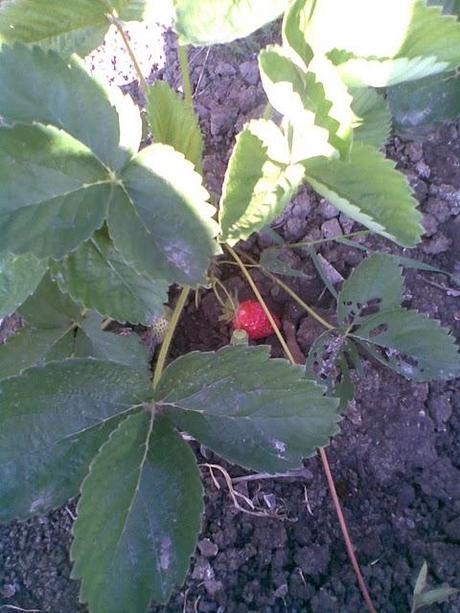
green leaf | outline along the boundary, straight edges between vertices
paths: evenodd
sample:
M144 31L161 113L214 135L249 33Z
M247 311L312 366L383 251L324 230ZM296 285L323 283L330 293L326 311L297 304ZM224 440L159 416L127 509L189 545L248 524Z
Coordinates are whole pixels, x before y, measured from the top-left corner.
M386 2L363 0L351 0L346 3L338 3L334 0L307 0L306 11L310 18L305 31L306 40L317 54L329 54L339 66L339 72L346 83L351 86L367 86L382 87L435 74L455 67L460 61L460 25L454 17L442 15L440 7L426 7L422 0L393 0ZM334 23L340 24L339 28L330 27Z
M0 128L0 180L2 187L0 194L0 231L4 248L21 254L31 251L40 258L54 257L59 258L88 238L103 222L112 193L111 181L105 169L86 147L67 134L51 126L31 125L17 125L12 128Z
M390 136L391 130L391 115L387 104L384 97L371 88L360 88L352 91L353 99L352 106L352 110L356 116L354 123L354 140L370 145L377 148L382 148Z
M39 44L43 47L53 49L69 57L74 51L84 56L102 43L109 26L107 15L111 6L116 9L121 19L131 20L142 19L144 15L145 2L137 0L122 0L107 2L103 0L73 0L71 4L60 0L9 0L0 4L0 43L4 42L8 43L19 42L31 44Z
M250 347L234 346L208 353L193 352L177 359L165 370L155 394L157 407L165 412L175 425L189 433L205 445L231 462L256 470L274 472L300 466L302 458L313 454L317 447L326 445L330 436L337 432L337 400L323 396L324 389L312 381L304 378L302 367L292 365L281 359L269 360L270 348L265 346Z
M201 176L194 171L192 164L179 153L167 145L155 144L142 150L128 165L122 175L124 189L118 188L114 194L109 213L108 222L109 232L116 248L126 262L142 272L155 278L162 277L171 282L190 285L202 283L212 255L218 253L218 247L214 238L218 231L218 226L211 218L216 209L208 203L208 194L202 185Z
M0 395L2 399L2 410L0 414L0 493L1 497L0 520L10 520L18 516L23 518L45 512L62 504L69 498L77 494L79 485L88 468L89 461L110 430L118 424L117 415L128 413L133 406L143 402L149 395L149 377L145 370L140 371L114 362L89 359L75 359L31 369L20 376L0 381Z
M262 120L252 120L238 136L225 175L219 211L219 219L223 240L232 244L245 239L268 224L280 214L285 206L297 191L304 176L304 169L300 164L288 165L269 159L270 148L275 141L264 138L265 134L271 138L274 129L269 121Z
M295 269L287 262L280 258L282 252L279 247L274 247L263 250L260 255L259 262L260 266L265 270L272 273L290 277L307 277L306 273Z
M305 0L294 0L284 15L282 33L283 41L283 45L295 51L301 60L308 66L313 57L313 53L311 47L306 43L305 33L308 23L309 17Z
M61 258L90 237L107 219L116 248L127 263L154 278L191 285L203 280L211 256L218 250L214 238L218 231L217 224L210 219L215 210L207 201L208 195L201 185L201 178L178 152L160 143L147 148L133 158L140 142L141 126L139 112L128 98L109 92L88 75L80 62L74 57L67 62L54 53L18 45L11 49L3 47L0 53L0 113L7 121L33 124L0 129L0 143L6 150L0 154L0 178L6 186L0 196L0 231L6 242L4 248L12 244L12 251L33 251L35 255Z
M412 82L405 83L389 88L388 97L390 108L393 118L393 124L396 131L402 135L423 136L438 124L456 119L460 114L460 78L456 72L432 76Z
M87 308L96 309L101 315L112 318L120 322L129 322L136 324L150 325L154 319L163 314L164 304L167 300L168 283L161 279L152 279L145 275L138 273L123 260L105 233L101 231L97 233L74 253L55 265L53 269L62 291L67 292L76 300Z
M149 86L147 94L147 113L151 131L155 142L169 145L184 155L197 169L201 169L201 164L203 148L203 139L197 115L192 107L165 82L157 81Z
M19 311L21 317L25 318L26 322L33 327L46 329L61 328L65 329L72 323L81 321L81 306L77 304L67 296L62 293L53 278L48 274L42 280L36 291L21 307Z
M293 127L294 131L298 130L308 141L304 146L302 157L296 155L293 161L319 155L334 156L338 150L342 157L347 157L351 143L353 114L351 110L352 99L331 62L325 58L316 57L310 62L308 67L298 58L293 57L289 50L273 45L262 50L259 55L259 64L262 82L268 98L272 106L289 120Z
M372 230L404 246L413 246L420 240L423 230L420 224L421 214L416 208L417 202L412 195L411 190L405 177L394 169L395 163L387 159L372 147L359 143L354 143L349 161L329 160L321 158L309 160L305 163L307 181L312 185L315 190L348 216Z
M409 379L417 381L428 381L434 379L446 380L454 378L460 374L460 357L454 339L447 330L441 327L438 321L429 318L417 312L403 309L393 309L364 317L358 328L353 332L353 336L365 342L364 346L369 350L369 344L377 346L371 354L382 363Z
M430 606L436 604L441 603L445 601L452 596L458 594L460 590L456 588L452 588L448 586L443 587L435 588L419 595L416 597L413 610L414 612L423 607Z
M34 255L29 253L19 256L11 254L7 252L0 253L0 318L4 317L13 313L36 289L47 269L47 263L37 259Z
M365 317L370 308L379 311L397 308L401 305L403 298L403 283L401 269L397 261L392 256L383 254L374 254L362 261L354 270L351 275L344 283L338 297L337 304L337 314L339 322L344 326L348 326L352 323L358 323Z
M74 540L70 554L74 562L73 577L82 579L80 598L87 603L92 613L124 613L128 611L146 611L152 598L163 603L167 601L175 584L183 583L189 564L189 559L195 548L200 527L203 508L200 478L194 455L188 446L164 418L154 419L153 414L139 413L123 421L97 455L83 484L81 497L78 507L78 518L74 525Z
M18 44L11 48L4 46L0 48L0 113L7 122L38 123L49 125L64 131L86 146L101 163L95 166L94 173L99 172L102 165L118 172L124 166L139 145L141 136L141 122L139 113L131 103L114 89L110 90L89 74L82 61L75 56L67 60L52 52L47 52L35 46L31 49ZM129 117L129 122L120 122L116 107L121 111L121 119Z
M175 18L175 30L178 35L181 44L206 45L229 42L238 38L246 37L254 31L277 18L284 11L288 4L288 0L221 0L217 2L213 0L174 0Z

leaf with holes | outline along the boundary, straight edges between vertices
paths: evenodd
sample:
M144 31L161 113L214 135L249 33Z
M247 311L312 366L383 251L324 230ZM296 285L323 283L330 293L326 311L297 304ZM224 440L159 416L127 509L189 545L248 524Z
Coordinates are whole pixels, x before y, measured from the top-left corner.
M330 157L339 154L344 158L348 156L351 142L353 115L351 108L352 99L332 64L327 58L316 57L307 65L298 57L293 57L289 50L272 44L259 53L259 64L262 82L271 105L289 121L294 132L299 131L302 136L309 139L295 155L293 162L320 155Z
M10 127L0 128L0 231L5 249L11 248L15 253L32 252L38 257L52 257L58 259L75 250L108 220L109 229L117 249L127 263L154 278L193 285L203 280L210 258L216 251L217 224L211 220L215 209L207 202L208 195L201 185L201 178L181 154L164 145L156 144L135 155L141 139L141 124L139 112L127 98L110 92L90 76L77 58L65 61L55 53L17 45L12 49L3 47L0 52L0 113L7 122L22 122Z
M131 408L148 398L150 391L149 372L113 362L90 359L73 359L58 363L52 363L28 370L20 376L0 381L0 393L2 400L2 410L0 414L0 495L2 500L0 521L43 513L62 504L69 498L75 496L92 457L109 433L119 423L119 416L128 414Z
M197 115L191 106L165 82L157 81L147 88L147 112L150 128L155 142L169 145L184 155L197 169L201 168L203 145L203 139Z
M363 346L372 352L372 355L382 363L409 379L417 381L428 381L434 379L445 380L452 379L460 374L460 357L454 339L445 328L441 327L438 321L429 318L415 311L406 310L401 308L381 312L375 315L370 315L362 319L361 323L353 333L353 337L364 342Z
M198 439L205 445L231 462L256 470L276 472L299 466L303 458L313 454L317 447L326 445L329 439L337 430L338 415L336 399L324 397L324 388L304 377L303 368L279 359L271 360L268 346L251 347L233 346L209 353L193 352L177 359L166 369L157 388L155 398L157 406L179 427Z
M401 269L397 261L392 256L383 254L374 254L362 261L354 270L350 276L344 283L337 299L337 314L339 322L342 326L347 327L351 324L357 324L371 312L382 311L397 308L401 305L403 298L403 282Z
M422 216L416 208L417 204L407 181L403 175L395 170L395 163L387 159L374 148L357 142L353 146L349 161L329 160L322 158L305 161L306 178L313 188L340 210L353 219L361 223L370 229L404 246L414 246L419 241L423 231L420 221Z
M72 3L59 0L9 0L0 4L0 43L9 43L20 42L32 45L38 44L43 47L53 49L66 56L70 56L74 52L84 56L101 44L109 27L107 15L111 8L115 10L121 20L140 20L146 17L148 5L146 0L73 0Z
M353 126L354 130L353 133L354 140L370 145L377 148L381 148L388 139L391 133L391 114L384 97L371 88L358 88L351 91L353 97L352 110L356 117Z
M47 266L46 262L39 260L32 254L28 253L18 256L12 254L7 252L0 253L0 319L13 313L36 289L46 271Z
M78 518L73 527L74 539L70 554L74 562L73 577L82 579L81 600L88 603L91 613L124 613L128 611L146 611L152 598L162 603L167 601L175 584L182 583L197 542L203 507L200 477L194 454L167 420L155 417L150 413L141 412L125 419L98 453L83 484L78 509Z
M206 45L229 42L239 38L245 37L266 24L274 20L284 11L288 4L288 0L221 0L217 2L213 0L174 0L174 8L175 12L174 27L181 44Z
M151 279L147 275L138 273L124 261L104 231L95 232L91 239L80 246L78 250L54 265L53 270L62 291L69 293L73 298L87 308L94 308L102 315L123 322L148 325L159 316L163 314L164 304L168 299L168 283L161 279Z
M299 187L304 175L304 168L299 164L288 164L270 158L271 151L278 142L286 147L280 131L275 125L264 120L252 120L238 136L226 171L219 210L220 222L223 240L232 244L247 238L254 232L261 229L278 216ZM281 159L285 159L281 147L276 150Z

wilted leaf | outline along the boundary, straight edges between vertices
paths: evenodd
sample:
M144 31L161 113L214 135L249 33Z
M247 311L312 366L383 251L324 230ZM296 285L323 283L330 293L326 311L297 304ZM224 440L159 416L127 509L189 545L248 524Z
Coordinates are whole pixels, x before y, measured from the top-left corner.
M46 261L39 260L32 254L26 254L19 256L13 255L7 252L0 253L0 318L4 317L13 313L36 289L46 271L47 267Z
M177 359L166 369L156 391L156 403L176 425L231 462L257 470L273 472L299 466L303 458L313 454L317 447L326 445L330 436L336 433L338 419L336 399L323 397L324 388L305 378L302 367L291 365L284 360L269 360L269 347L262 346L254 347L234 346L207 353L193 352Z
M163 314L164 304L167 300L168 283L161 279L151 279L146 275L138 273L123 260L105 233L101 231L97 233L74 253L69 255L53 267L62 290L69 293L74 299L86 307L97 310L101 315L112 318L120 322L149 325L155 318Z
M308 276L304 272L295 269L287 262L280 257L282 253L280 249L275 247L266 249L260 254L259 263L266 271L276 274L292 277L303 277Z
M392 256L383 254L374 254L362 261L354 270L350 276L344 283L338 297L337 304L337 313L339 322L346 327L351 323L358 324L371 310L374 312L397 308L401 305L403 298L403 283L401 269L397 262Z
M183 582L200 528L203 505L199 473L194 455L188 446L165 419L154 418L152 414L142 412L125 419L102 448L91 465L90 473L83 483L71 554L74 563L73 576L82 579L81 599L88 603L92 613L124 613L128 611L146 611L152 598L163 603L167 601L175 584Z
M75 359L30 369L20 376L0 381L2 408L0 415L0 492L1 496L0 519L5 520L43 513L62 504L69 498L77 495L79 485L87 470L90 460L111 429L118 424L118 415L127 414L133 405L137 405L147 398L149 393L149 378L145 369L140 371L114 362L89 359Z
M428 381L434 379L446 380L454 378L460 374L460 357L453 337L439 323L417 312L403 309L394 309L367 316L353 333L354 337L365 342L364 346L371 350L372 355L381 362L409 379L417 381ZM372 345L377 346L372 351Z
M208 45L229 42L235 39L245 37L269 22L274 20L284 11L288 4L288 0L221 0L217 1L213 0L174 0L175 16L175 28L181 44Z
M269 154L273 140L263 139L261 131L271 136L274 131L265 120L255 120L250 122L238 136L226 171L219 210L222 239L232 244L247 238L254 232L268 224L277 217L296 192L303 178L304 170L300 164L289 165L270 159Z
M372 147L359 143L354 143L349 161L329 160L322 158L309 160L305 164L307 181L323 196L344 213L374 231L404 246L413 246L418 242L423 231L420 223L421 215L417 209L417 202L414 198L408 183L404 176L394 169L395 163L387 159Z
M203 149L203 138L197 116L193 108L188 105L186 101L165 82L156 80L148 89L147 96L147 111L150 128L155 142L169 145L184 155L197 169L201 169L201 161Z

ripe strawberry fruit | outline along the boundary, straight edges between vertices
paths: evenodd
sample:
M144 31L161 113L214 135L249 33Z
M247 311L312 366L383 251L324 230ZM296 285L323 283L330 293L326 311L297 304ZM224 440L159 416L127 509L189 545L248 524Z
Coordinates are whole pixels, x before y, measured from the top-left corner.
M262 307L256 300L247 300L238 304L233 319L233 326L234 330L245 330L250 340L258 340L272 335L274 332L273 328ZM281 328L281 323L277 315L271 314L278 328Z

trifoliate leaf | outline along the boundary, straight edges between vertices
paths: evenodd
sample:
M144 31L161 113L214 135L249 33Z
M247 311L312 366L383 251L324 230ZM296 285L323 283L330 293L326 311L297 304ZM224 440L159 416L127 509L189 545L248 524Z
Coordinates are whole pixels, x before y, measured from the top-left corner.
M201 178L179 153L162 145L154 145L133 158L140 141L140 114L128 98L109 91L90 76L77 58L66 61L53 52L17 45L12 49L3 46L0 51L0 113L7 122L21 122L13 126L0 128L0 178L3 188L0 194L0 232L3 241L2 248L18 253L29 251L40 257L61 258L87 240L108 219L115 246L127 263L155 278L192 285L203 280L210 258L216 251L217 224L211 221L214 210L207 201L208 195L201 185Z
M35 44L56 50L63 55L68 56L75 52L83 57L102 43L109 26L107 15L113 8L122 20L139 20L143 18L146 8L146 0L74 0L70 3L59 0L8 0L0 4L0 43L5 42L9 44L16 42Z
M403 298L403 283L401 269L396 260L391 256L383 254L374 254L362 261L354 270L350 276L344 283L338 297L337 304L337 313L339 322L344 326L348 326L352 323L356 324L368 314L370 308L374 312L397 308L401 305Z
M209 353L193 352L175 360L165 371L156 390L156 404L176 425L231 462L256 470L274 472L300 466L302 458L313 454L316 448L327 444L328 440L337 430L338 415L336 399L323 397L324 388L305 378L302 367L290 365L286 360L269 360L269 347L261 346L255 347L233 346Z
M74 540L71 550L71 556L74 562L73 576L82 580L80 599L88 603L91 613L124 613L128 611L146 611L152 598L163 603L167 601L175 584L182 583L189 565L189 560L195 548L200 527L203 507L200 478L194 455L188 446L165 419L142 412L125 419L102 448L92 463L88 477L84 481L78 508L78 518L74 525Z
M233 40L247 36L267 23L274 20L284 11L288 4L288 0L221 0L217 2L213 0L174 0L175 18L174 28L178 35L181 44L206 45L229 42Z
M23 518L48 511L62 504L69 498L75 496L93 455L111 430L118 424L118 416L128 414L132 407L143 402L149 395L149 378L147 372L112 362L89 359L75 359L30 369L20 376L0 381L0 395L2 399L2 409L0 413L0 491L2 502L0 509L0 520L10 520L18 516Z
M0 318L4 317L13 313L36 289L46 271L47 267L46 261L39 260L32 254L28 253L19 256L3 251L0 255Z
M150 128L155 142L169 145L181 153L194 164L195 168L200 169L203 149L203 139L197 116L193 108L165 82L157 81L148 87L147 98L147 112Z
M123 322L148 325L157 317L163 314L164 304L167 300L168 283L161 279L152 279L145 275L138 273L124 261L104 232L100 231L73 253L52 267L62 291L67 292L77 301L87 308L96 309L101 315Z
M304 170L300 164L288 165L270 159L268 154L273 141L262 138L262 129L272 123L264 120L255 120L250 122L238 136L226 171L219 210L222 239L232 244L245 239L253 233L268 224L280 214L285 206L297 191L303 178ZM268 128L265 132L265 136L272 136L274 129Z
M460 357L453 338L446 329L441 327L438 321L433 320L417 312L399 308L364 317L358 328L353 332L353 336L365 342L365 347L371 350L371 354L384 364L409 379L417 381L428 381L434 379L446 380L456 378L460 373Z
M421 216L416 207L417 203L404 176L395 170L395 163L387 159L372 147L359 143L354 143L349 161L331 160L320 158L310 160L305 163L307 181L324 197L345 214L374 231L404 246L413 246L420 240L423 230L420 224Z
M389 138L391 131L391 115L387 104L384 97L371 88L359 88L351 91L353 97L352 110L356 117L353 124L353 136L354 140L370 145L377 148L381 148Z

